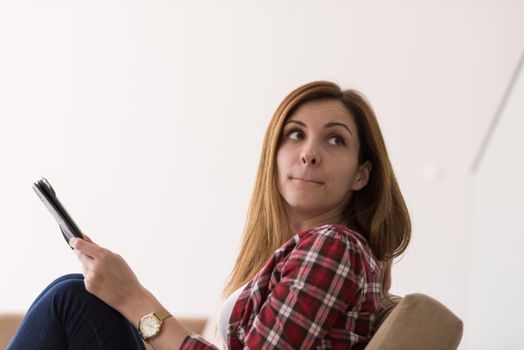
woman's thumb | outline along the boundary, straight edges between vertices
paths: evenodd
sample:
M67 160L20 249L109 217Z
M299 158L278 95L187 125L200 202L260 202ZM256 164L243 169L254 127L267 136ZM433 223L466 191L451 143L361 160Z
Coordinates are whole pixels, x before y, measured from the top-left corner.
M83 235L83 239L88 242L93 243L94 243L91 238L84 233Z

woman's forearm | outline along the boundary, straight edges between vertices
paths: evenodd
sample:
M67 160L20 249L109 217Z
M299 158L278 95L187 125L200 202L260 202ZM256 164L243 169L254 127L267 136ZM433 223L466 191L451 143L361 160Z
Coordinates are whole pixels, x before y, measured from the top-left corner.
M164 320L159 334L150 340L150 343L155 350L174 349L178 350L181 346L187 336L190 332L173 316ZM119 310L125 318L126 317L137 329L140 319L145 315L154 312L160 311L163 307L153 294L145 288L136 295L128 305L123 305L121 310Z
M155 350L161 350L174 349L179 350L182 344L189 333L181 323L174 317L170 317L165 320L160 333L154 338L150 342Z

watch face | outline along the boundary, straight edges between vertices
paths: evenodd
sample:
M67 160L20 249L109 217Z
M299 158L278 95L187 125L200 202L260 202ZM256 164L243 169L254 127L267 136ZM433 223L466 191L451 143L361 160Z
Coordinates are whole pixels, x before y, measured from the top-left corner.
M147 338L151 337L155 335L159 332L160 327L160 323L158 319L153 315L147 315L141 320L140 325L140 331L145 338Z

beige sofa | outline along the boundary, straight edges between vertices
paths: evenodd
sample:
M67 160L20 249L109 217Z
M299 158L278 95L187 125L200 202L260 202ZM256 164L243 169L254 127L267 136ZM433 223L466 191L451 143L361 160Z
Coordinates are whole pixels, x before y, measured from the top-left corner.
M463 324L461 320L442 304L434 299L424 294L417 293L394 298L399 301L396 305L392 304L386 305L376 322L379 328L365 350L448 350L457 349L463 335ZM18 314L0 314L0 349L4 349L13 335L24 315ZM209 323L215 321L202 318L179 318L186 328L199 334L207 333L211 327Z

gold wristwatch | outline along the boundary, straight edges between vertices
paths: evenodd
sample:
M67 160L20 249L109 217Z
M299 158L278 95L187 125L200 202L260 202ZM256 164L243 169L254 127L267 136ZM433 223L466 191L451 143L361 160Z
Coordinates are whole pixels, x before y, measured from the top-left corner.
M164 320L172 316L167 310L163 309L162 310L148 314L144 315L139 321L138 330L141 336L145 342L149 343L149 340L153 338L158 335L162 326Z

